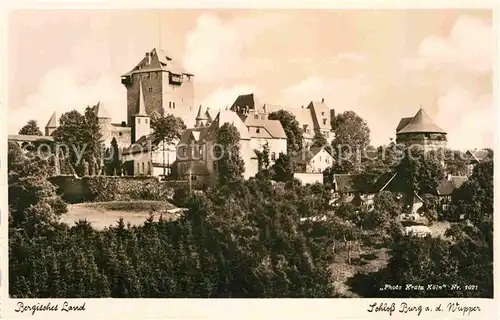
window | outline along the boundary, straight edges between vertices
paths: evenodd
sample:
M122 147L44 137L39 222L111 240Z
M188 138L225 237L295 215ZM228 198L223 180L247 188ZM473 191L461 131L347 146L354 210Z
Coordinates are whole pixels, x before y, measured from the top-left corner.
M148 123L148 119L145 119L145 123L147 124Z
M122 136L122 132L119 132L119 136Z
M256 128L256 133L260 133L260 128Z
M199 154L201 159L203 159L203 146L200 146L199 149Z
M145 171L145 166L143 162L142 164L142 172L144 175Z
M329 159L328 156L325 160L326 163L329 163Z
M138 175L140 170L140 165L141 164L137 163L137 170L136 175Z
M141 123L140 119L141 120L142 119L138 118L137 121L137 123Z
M173 105L173 109L175 109L175 102L173 102L172 105Z
M152 93L152 87L149 87L148 90L149 93Z
M322 161L322 157L320 155L319 159L320 163Z
M191 178L192 180L196 181L197 180L197 176L196 175L192 175Z
M321 112L321 115L324 116L324 112Z
M326 125L327 119L323 119L323 125Z
M169 108L172 108L172 103L173 102L169 101Z
M274 152L272 152L271 156L271 160L275 160L276 158L276 153Z
M213 167L215 172L217 171L217 163L215 160L213 163Z

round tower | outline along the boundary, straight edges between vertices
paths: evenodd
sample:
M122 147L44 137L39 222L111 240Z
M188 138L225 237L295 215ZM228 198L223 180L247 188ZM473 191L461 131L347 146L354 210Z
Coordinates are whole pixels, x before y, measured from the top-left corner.
M433 120L429 117L425 111L421 108L414 117L401 119L401 120L396 130L396 143L400 143L407 146L414 145L418 145L422 146L424 150L429 150L441 148L445 148L447 143L447 133L441 128L435 124Z

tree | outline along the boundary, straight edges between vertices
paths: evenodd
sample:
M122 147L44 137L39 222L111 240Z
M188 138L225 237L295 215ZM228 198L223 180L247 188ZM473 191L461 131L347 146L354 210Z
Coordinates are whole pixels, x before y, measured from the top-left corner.
M29 120L26 125L25 125L20 129L19 134L22 135L30 135L41 136L43 135L41 131L38 126L37 121L33 120Z
M295 167L291 158L290 155L281 153L280 154L274 165L272 166L272 170L274 173L273 179L277 181L287 182L293 179L295 170Z
M335 134L335 138L332 142L333 151L337 159L341 159L345 162L350 162L355 170L360 170L361 155L360 153L369 145L370 139L370 130L366 122L353 111L347 111L337 115L333 121L333 125Z
M180 137L182 131L186 129L186 127L182 119L174 116L170 114L166 115L166 117L164 113L151 119L151 123L153 131L153 135L154 141L162 143L162 149L165 150L165 146L173 143L175 139ZM165 156L165 152L162 152L163 170L163 176L166 176Z
M423 215L428 221L429 225L431 225L436 221L438 220L438 210L439 202L437 196L430 194L425 194L422 196L423 202L423 204L421 208L418 209L419 213Z
M259 171L268 169L270 164L270 154L269 145L266 141L266 143L264 146L262 151L258 150L254 150L257 156L258 160L258 169Z
M313 138L312 144L311 147L325 147L325 146L331 149L331 146L329 146L326 137L320 132L316 132Z
M431 152L425 152L422 150L411 151L406 149L403 158L398 166L396 170L407 183L406 186L406 190L400 190L408 194L412 194L415 192L419 194L435 194L440 181L444 178L444 171L436 155Z
M459 188L452 193L451 205L448 214L448 218L457 222L462 217L469 220L474 223L479 223L492 217L493 213L493 161L486 161L475 166L472 176Z
M108 150L107 154L107 158L106 168L107 175L112 175L116 176L117 174L120 175L121 171L122 163L120 154L120 150L118 146L117 141L115 137L113 137L111 141L111 144L109 149ZM108 158L111 155L111 159Z
M459 150L445 149L443 151L444 161L446 168L447 173L454 175L463 176L467 175L468 160L463 152Z
M93 108L87 106L84 116L75 110L63 114L60 119L60 126L54 131L54 139L61 149L56 151L69 160L71 165L78 174L82 175L84 171L84 161L89 167L89 173L100 172L102 159L102 135L99 126L98 120Z
M273 112L269 114L268 119L273 120L279 120L284 130L287 137L287 153L290 154L298 152L302 149L303 133L299 123L296 119L294 115L287 111L283 110L278 110L280 111Z
M226 122L223 126L218 129L216 138L217 148L215 148L214 153L217 159L217 169L219 181L222 184L226 184L231 181L242 178L245 170L245 165L240 153L240 135L236 127Z

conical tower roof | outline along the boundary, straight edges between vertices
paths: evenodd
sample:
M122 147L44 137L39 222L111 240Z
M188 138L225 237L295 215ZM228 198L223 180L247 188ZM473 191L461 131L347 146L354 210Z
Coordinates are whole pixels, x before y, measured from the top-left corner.
M198 111L196 118L196 120L206 120L208 119L206 114L206 110L201 106L203 105L200 105Z
M54 111L52 115L46 125L45 128L55 128L57 127L56 112Z
M137 116L142 116L147 117L146 109L145 104L143 91L142 80L139 84L139 110L137 114Z
M101 101L99 101L95 107L95 109L94 109L98 119L111 119L111 117L107 111L104 107Z
M421 108L417 113L408 123L405 127L400 130L397 134L412 133L440 133L447 134L444 130L435 124L433 120L429 117L425 111Z

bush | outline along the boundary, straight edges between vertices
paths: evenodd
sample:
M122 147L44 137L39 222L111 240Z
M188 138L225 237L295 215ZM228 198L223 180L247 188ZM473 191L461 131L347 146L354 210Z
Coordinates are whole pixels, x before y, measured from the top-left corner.
M184 187L179 187L175 189L173 197L173 202L176 206L181 207L185 207L187 204L189 198L189 194L188 190Z
M171 196L168 188L166 188L164 184L156 182L147 182L142 186L138 188L133 188L128 195L131 200L146 200L163 201L167 201Z
M116 199L118 188L118 184L116 178L107 177L103 176L91 177L85 178L85 183L87 187L88 192L87 201L96 201L101 202L108 201L112 201Z

